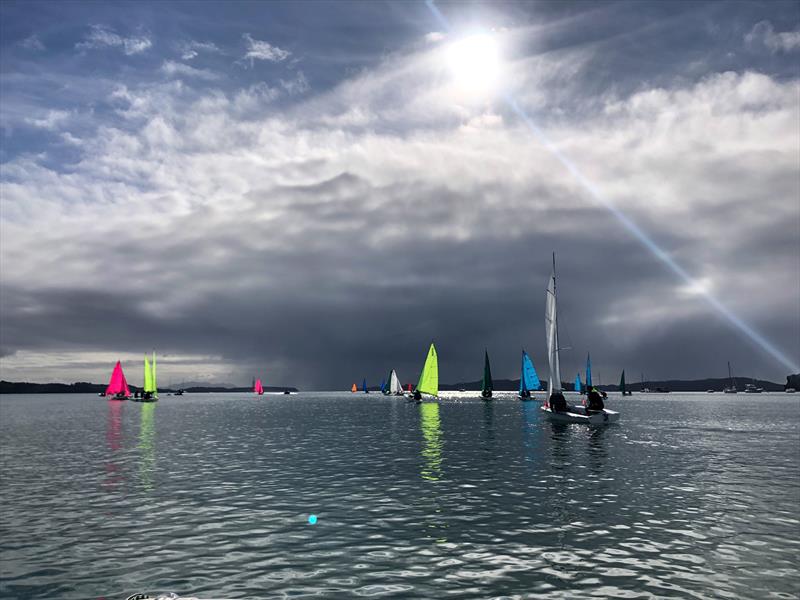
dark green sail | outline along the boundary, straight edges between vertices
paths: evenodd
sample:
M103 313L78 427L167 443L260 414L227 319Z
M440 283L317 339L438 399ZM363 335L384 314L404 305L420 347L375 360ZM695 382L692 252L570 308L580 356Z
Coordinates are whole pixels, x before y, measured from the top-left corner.
M485 361L481 395L485 398L488 398L492 396L493 386L489 359L488 355L488 351L485 351Z
M625 380L625 373L623 369L621 376L619 387L620 391L623 396L627 395Z

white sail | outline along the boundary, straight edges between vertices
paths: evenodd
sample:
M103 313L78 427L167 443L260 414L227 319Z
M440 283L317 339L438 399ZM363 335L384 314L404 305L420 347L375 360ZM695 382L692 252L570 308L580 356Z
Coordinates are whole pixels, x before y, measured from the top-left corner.
M555 274L550 279L547 290L546 297L546 306L545 319L547 348L548 352L549 370L548 397L555 392L561 392L561 386L558 341L555 287Z
M390 374L389 389L390 394L402 394L402 387L398 377L395 370L393 369Z

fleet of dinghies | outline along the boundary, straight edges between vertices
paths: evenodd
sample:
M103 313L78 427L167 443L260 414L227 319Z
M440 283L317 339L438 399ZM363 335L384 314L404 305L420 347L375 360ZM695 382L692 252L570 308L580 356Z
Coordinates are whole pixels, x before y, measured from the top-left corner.
M518 398L523 401L538 399L543 401L541 409L550 419L559 422L597 424L611 423L619 420L619 413L605 408L602 399L607 395L593 387L590 354L586 360L585 383L581 383L581 374L577 374L574 384L574 392L587 395L581 404L571 405L567 403L561 381L557 305L555 253L553 259L553 270L547 285L545 300L545 323L549 378L545 396L536 398L533 393L541 390L542 385L529 354L522 350ZM411 383L405 392L396 371L392 369L380 385L380 392L387 396L405 396L410 401L420 403L424 400L437 400L439 396L439 380L438 357L435 344L431 342L416 387L412 390ZM156 378L156 357L154 351L151 358L144 356L144 384L142 393L136 392L134 400L144 402L158 401L158 392ZM114 400L125 400L132 397L119 360L115 366L104 395ZM486 401L492 401L494 389L488 350L484 351L484 366L480 397ZM261 379L253 379L253 393L259 396L265 394ZM625 384L625 374L623 369L620 380L619 388L623 396L631 394ZM365 377L360 387L363 393L370 393ZM359 392L359 386L353 382L351 392Z

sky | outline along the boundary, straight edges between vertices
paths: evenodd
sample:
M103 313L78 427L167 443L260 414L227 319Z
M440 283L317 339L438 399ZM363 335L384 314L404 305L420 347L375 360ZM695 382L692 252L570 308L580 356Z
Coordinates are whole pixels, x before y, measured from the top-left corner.
M562 376L570 381L591 351L596 381L615 383L625 368L628 381L725 377L729 360L736 375L781 381L800 364L800 4L793 1L651 2L124 2L1 2L0 17L0 377L15 381L105 381L120 358L132 383L141 384L141 354L156 349L161 385L190 381L248 385L255 375L267 385L294 385L303 389L345 389L363 377L375 384L394 367L403 382L415 382L432 339L439 352L441 382L480 380L486 348L495 378L518 378L522 347L545 378L544 291L557 253Z

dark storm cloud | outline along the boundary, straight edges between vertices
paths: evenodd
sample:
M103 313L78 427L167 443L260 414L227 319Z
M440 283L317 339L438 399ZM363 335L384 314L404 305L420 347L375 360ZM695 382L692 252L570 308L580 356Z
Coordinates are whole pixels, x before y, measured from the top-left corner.
M157 347L163 377L247 383L256 372L273 384L343 388L364 376L374 382L396 367L405 382L415 381L429 341L438 343L442 381L475 380L480 374L483 347L489 348L496 377L517 377L520 347L526 347L544 375L544 290L554 250L558 254L563 335L572 349L564 353L564 379L571 379L590 350L605 383L617 380L621 368L655 378L719 375L727 359L742 367L736 372L781 379L785 368L756 348L703 300L708 291L749 321L796 361L800 354L798 304L797 78L789 76L787 52L756 54L743 38L754 24L770 18L774 33L791 30L785 5L754 15L750 6L727 18L714 3L688 7L688 3L574 5L559 3L502 9L472 4L463 19L495 19L510 50L509 79L523 106L549 128L550 137L606 195L698 280L691 287L679 281L582 188L499 101L458 97L442 67L443 42L425 42L419 12L408 12L390 53L379 52L372 37L341 54L360 70L317 87L326 60L316 58L333 40L306 47L285 37L294 12L281 4L275 28L254 29L233 16L218 29L182 30L181 45L161 43L161 26L142 20L153 47L130 56L110 46L126 69L95 82L89 103L86 90L65 95L76 104L67 110L21 74L12 82L13 112L2 115L8 142L3 169L1 338L4 378L102 379L104 361ZM302 60L254 61L251 70L234 65L245 53L240 36L247 33ZM44 130L48 143L16 136L32 88L41 114L25 127ZM54 39L71 49L87 31L83 25L69 45L67 31L40 38L49 53ZM736 69L721 58L723 48L737 48ZM59 160L55 139L73 149L68 161ZM309 75L305 87L281 85L298 79L298 68ZM75 85L69 68L50 77ZM356 23L369 11L360 4L351 6ZM109 22L121 40L136 33ZM94 61L101 47L75 60ZM178 54L213 43L189 58ZM186 26L178 13L173 26ZM65 59L49 57L61 69Z

